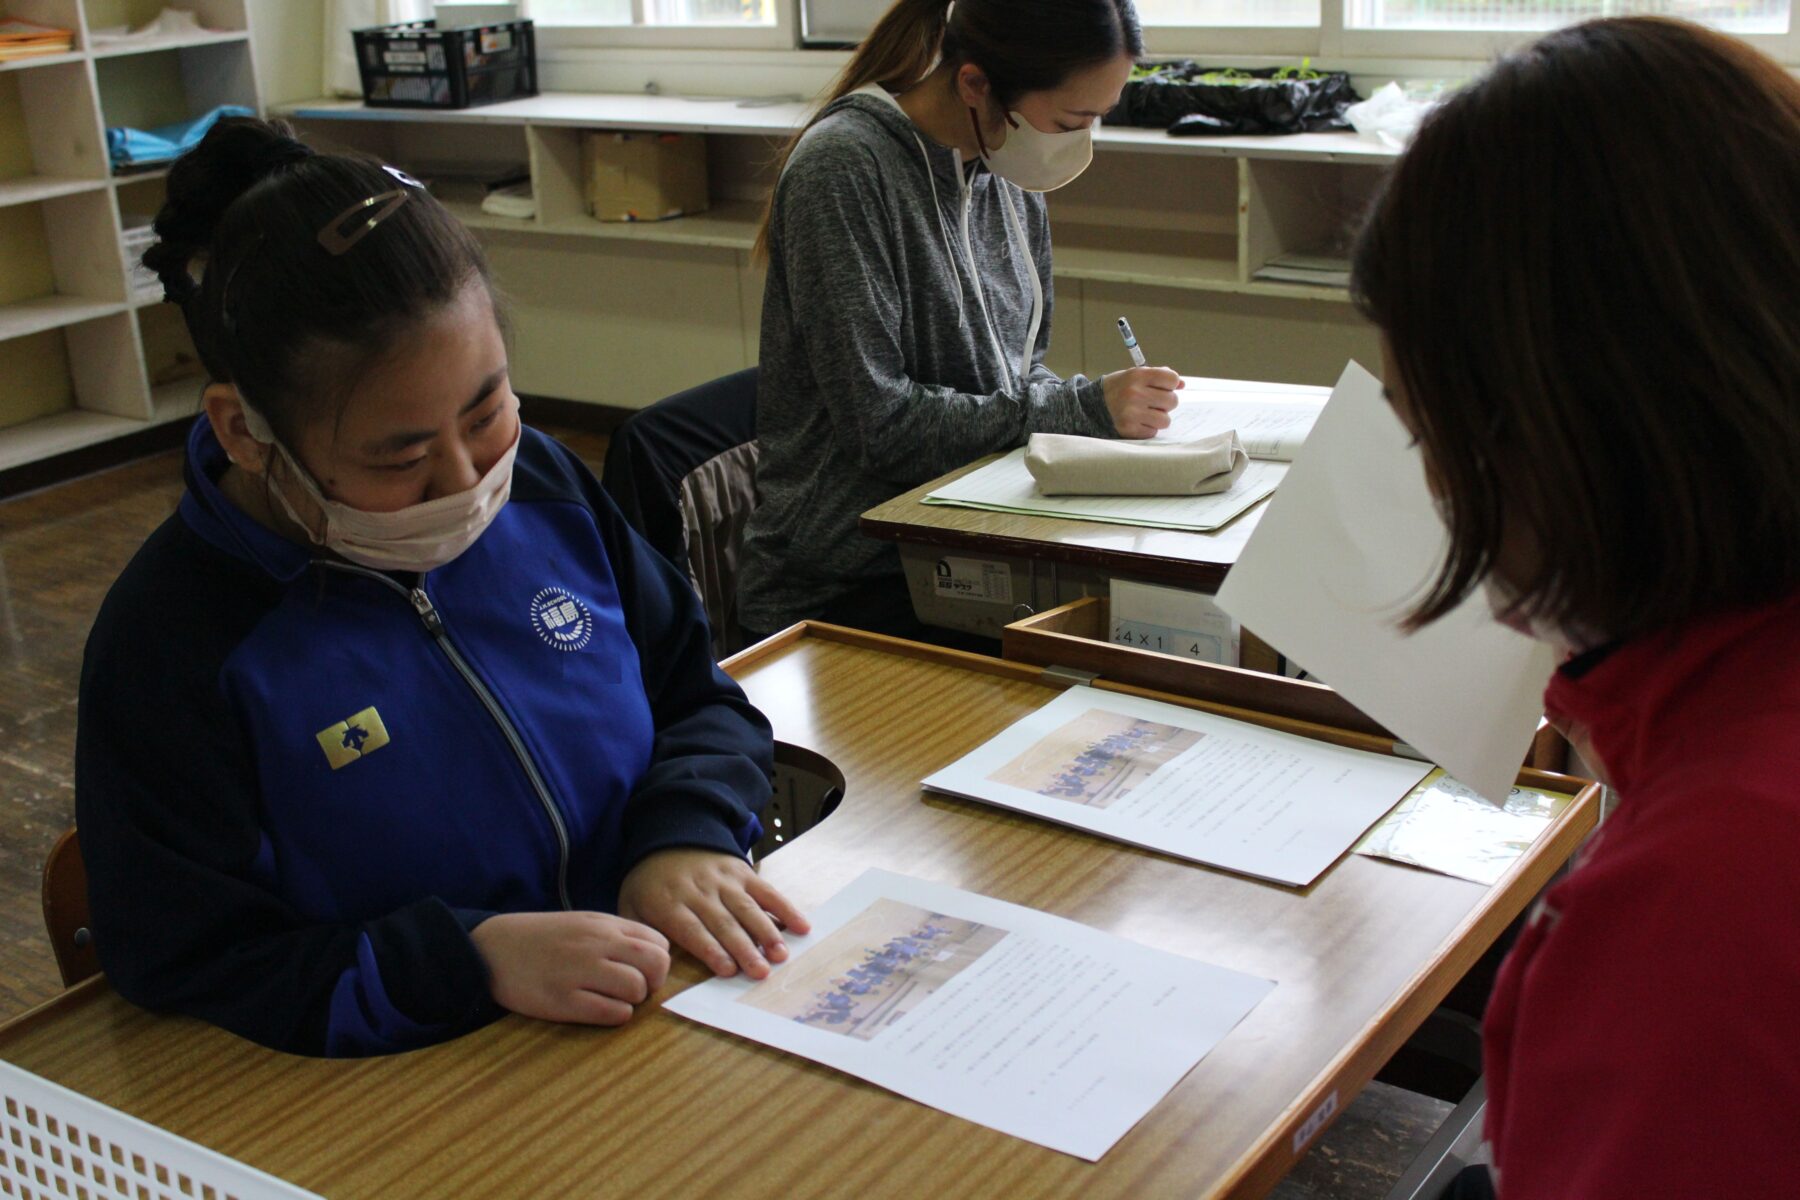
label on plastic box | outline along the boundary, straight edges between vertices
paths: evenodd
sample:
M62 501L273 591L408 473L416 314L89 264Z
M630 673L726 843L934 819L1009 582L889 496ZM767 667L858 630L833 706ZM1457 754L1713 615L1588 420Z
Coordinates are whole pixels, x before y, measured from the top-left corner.
M480 48L482 54L492 54L511 50L513 46L513 33L508 29L483 29L480 34Z
M1011 568L1007 563L961 558L943 558L938 561L935 568L934 591L938 597L943 598L1012 604Z

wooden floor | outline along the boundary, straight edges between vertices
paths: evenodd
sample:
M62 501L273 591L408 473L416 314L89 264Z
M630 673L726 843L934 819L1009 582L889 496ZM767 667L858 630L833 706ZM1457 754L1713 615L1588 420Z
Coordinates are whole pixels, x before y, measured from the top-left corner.
M55 994L61 985L43 932L39 893L41 863L55 838L73 823L73 746L80 665L86 634L106 590L147 535L173 511L181 492L179 453L168 453L0 504L0 1021ZM1378 1200L1421 1148L1451 1106L1377 1083L1354 1102L1274 1194L1280 1200ZM577 431L551 430L598 470L606 439Z

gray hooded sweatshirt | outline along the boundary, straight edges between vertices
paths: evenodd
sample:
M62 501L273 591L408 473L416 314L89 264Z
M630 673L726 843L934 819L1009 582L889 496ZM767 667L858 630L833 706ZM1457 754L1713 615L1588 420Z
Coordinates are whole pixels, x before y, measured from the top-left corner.
M1041 363L1051 338L1051 246L1045 198L1012 185L925 136L887 94L872 86L833 102L799 142L777 186L763 317L757 422L759 503L747 526L740 587L740 617L745 628L766 633L811 616L854 587L887 578L902 587L897 551L858 532L860 513L989 452L1017 447L1036 431L1115 436L1100 382L1079 376L1063 381Z

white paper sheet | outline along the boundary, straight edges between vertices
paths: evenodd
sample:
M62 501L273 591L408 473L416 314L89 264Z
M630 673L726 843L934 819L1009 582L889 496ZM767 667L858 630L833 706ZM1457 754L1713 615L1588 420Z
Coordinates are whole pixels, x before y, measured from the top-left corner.
M1235 393L1220 393L1190 398L1186 392L1172 416L1170 428L1158 435L1158 440L1192 441L1234 430L1251 458L1289 463L1304 443L1325 403L1325 389L1304 389L1319 392L1318 397L1291 401L1286 395L1269 396Z
M1043 496L1024 462L1025 450L1021 448L926 495L924 503L1061 517L1071 519L1204 532L1222 527L1273 492L1287 469L1286 464L1252 461L1229 490L1208 495L1172 497L1152 496Z
M1481 795L1498 804L1506 798L1542 712L1541 694L1554 666L1554 651L1497 623L1480 594L1414 635L1399 627L1441 561L1448 537L1426 486L1421 455L1383 398L1380 381L1351 362L1277 496L1216 596L1219 605L1266 641Z
M1304 887L1323 873L1430 770L1429 764L1330 745L1165 703L1076 686L923 783L931 789L1024 812L1139 846L1280 883Z
M1276 986L1268 981L1149 948L1056 916L937 884L871 869L813 913L813 934L788 940L795 956L759 985L740 977L709 980L664 1005L673 1013L830 1066L970 1121L1089 1161L1099 1160Z
M1280 482L1288 460L1305 438L1330 391L1323 388L1262 382L1186 377L1170 427L1158 437L1186 442L1235 428L1252 459L1270 460L1253 462L1229 491L1206 497L1044 497L1024 465L1024 449L1017 450L927 495L925 503L1209 533L1224 526L1267 497Z

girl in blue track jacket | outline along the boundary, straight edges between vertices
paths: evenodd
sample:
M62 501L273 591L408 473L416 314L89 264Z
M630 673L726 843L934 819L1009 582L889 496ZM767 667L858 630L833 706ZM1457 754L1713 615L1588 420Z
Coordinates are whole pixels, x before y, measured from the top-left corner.
M76 797L97 948L111 983L141 1006L197 1015L271 1047L305 1054L360 1055L397 1051L454 1037L506 1010L553 1020L620 1024L663 983L672 939L718 973L761 977L787 954L778 924L804 932L806 919L747 865L773 762L770 725L711 660L707 625L688 583L632 533L581 462L553 441L521 425L486 266L475 240L409 176L367 160L314 154L278 126L232 119L175 166L148 262L180 305L211 378L188 447L185 498L114 584L89 638L81 685Z

